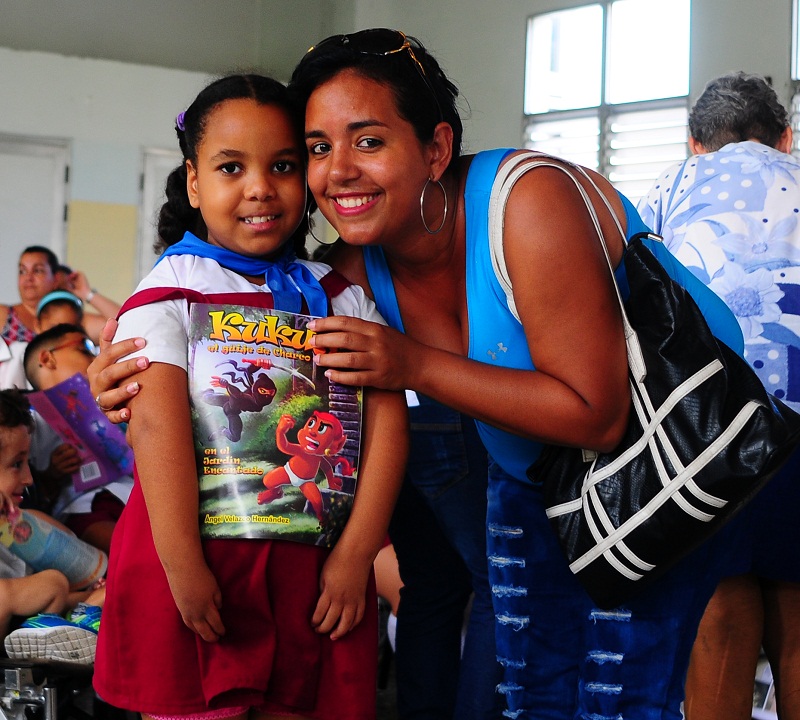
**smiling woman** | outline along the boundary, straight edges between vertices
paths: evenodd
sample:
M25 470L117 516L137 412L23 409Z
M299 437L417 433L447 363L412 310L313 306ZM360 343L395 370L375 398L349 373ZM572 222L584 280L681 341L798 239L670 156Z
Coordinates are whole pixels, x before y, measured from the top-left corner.
M22 250L19 261L18 286L21 302L12 306L0 305L0 337L7 342L28 342L35 336L37 329L37 305L42 298L56 288L56 273L59 264L56 255L46 247L32 246Z
M476 505L487 513L488 571L495 621L496 651L479 671L462 665L462 685L455 717L478 717L473 703L484 702L495 656L505 676L496 686L505 697L510 717L594 717L679 718L690 641L715 581L706 566L722 549L711 543L629 606L604 613L594 607L567 568L544 513L541 491L525 474L545 442L599 449L613 449L625 425L629 403L622 329L598 236L580 194L562 173L545 167L523 174L512 191L506 208L502 251L514 291L503 291L488 242L488 202L497 169L515 152L505 148L460 158L460 126L455 109L456 92L430 54L415 40L393 30L372 30L326 39L311 49L296 68L290 85L305 103L309 185L321 210L346 244L330 262L374 294L379 308L394 329L345 318L315 320L316 344L328 351L318 361L334 381L413 390L423 405L473 417L489 454L488 503ZM398 693L404 628L414 636L403 607L415 588L437 575L426 558L412 552L420 546L417 520L408 514L402 497L391 528L404 583L398 617ZM453 489L439 471L460 456L454 448L415 459L438 477L432 482L410 461L409 481L426 499L453 543L462 550L467 529L462 507L439 503ZM623 251L614 215L629 236L644 228L633 207L599 175L592 175L599 190L584 184L616 265ZM716 332L730 343L742 345L731 313L686 271L670 260L670 271L699 301ZM475 446L463 428L454 435ZM416 660L426 663L422 646ZM484 526L471 528L481 538Z

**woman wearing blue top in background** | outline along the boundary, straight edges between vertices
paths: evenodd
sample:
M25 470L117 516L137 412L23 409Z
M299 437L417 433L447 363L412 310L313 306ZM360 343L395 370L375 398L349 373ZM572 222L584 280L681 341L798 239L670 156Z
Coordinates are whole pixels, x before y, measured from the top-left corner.
M489 259L486 221L488 194L497 169L512 151L502 150L460 157L462 126L456 107L458 91L419 42L395 30L377 29L327 38L311 49L296 68L290 86L306 104L306 142L309 153L308 182L320 209L345 241L325 260L370 292L393 329L341 317L316 321L317 345L342 351L324 354L319 361L338 382L410 389L463 417L473 417L490 455L487 538L497 648L485 654L496 659L505 675L496 687L507 703L506 718L679 718L685 673L695 629L715 583L714 568L722 542L708 542L628 606L604 613L596 609L569 571L545 516L540 491L524 474L546 442L610 451L623 435L630 403L625 344L615 294L600 242L579 192L559 170L541 167L522 176L511 193L505 213L504 252L520 322L513 317ZM695 296L716 335L740 352L743 342L735 320L724 304L656 244L652 247L672 275ZM630 235L644 228L639 217L602 177L592 174ZM623 244L610 213L587 184L615 265L620 261ZM492 660L473 673L480 686L466 689L477 696L495 688ZM106 390L112 383L100 360L95 369L95 390ZM448 522L464 531L485 532L453 511ZM127 395L123 387L99 396L108 408ZM439 462L452 459L446 447L443 458L424 458L434 476ZM404 617L402 597L398 625L398 653ZM483 710L489 718L500 714L496 704ZM405 717L447 717L423 711ZM426 558L409 556L407 563L425 564ZM406 533L414 533L413 519L407 519Z

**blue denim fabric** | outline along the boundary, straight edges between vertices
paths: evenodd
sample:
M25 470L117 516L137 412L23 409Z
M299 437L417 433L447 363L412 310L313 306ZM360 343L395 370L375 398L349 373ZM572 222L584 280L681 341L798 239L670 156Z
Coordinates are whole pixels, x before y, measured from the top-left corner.
M717 583L731 539L731 530L725 528L624 606L608 612L597 609L569 570L545 513L540 489L530 482L516 480L490 462L488 517L489 569L497 623L496 634L498 659L506 670L501 690L506 694L509 708L505 717L557 720L680 720L686 671L699 620Z
M731 523L741 528L740 545L730 558L723 576L731 576L751 573L760 578L781 582L800 583L800 527L798 523L798 509L800 505L800 449L797 449L782 468Z
M423 396L420 407L411 408L411 447L406 479L389 528L404 584L398 613L396 671L399 716L404 720L482 720L502 717L504 698L495 691L503 673L495 659L493 614L486 559L486 514L487 456L472 420ZM475 592L462 656L461 639L465 607Z

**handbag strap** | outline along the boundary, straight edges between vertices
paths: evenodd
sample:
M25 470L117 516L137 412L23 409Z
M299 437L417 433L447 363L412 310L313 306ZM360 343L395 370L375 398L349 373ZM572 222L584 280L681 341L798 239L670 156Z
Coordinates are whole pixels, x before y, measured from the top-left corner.
M646 368L637 334L629 322L621 293L617 284L613 265L597 213L586 190L574 173L578 173L590 183L609 211L625 245L627 240L620 221L609 200L584 168L542 153L527 151L509 158L499 169L492 187L489 208L489 239L492 264L496 276L506 296L509 309L518 321L519 317L513 297L511 281L504 258L503 245L505 210L509 195L516 181L527 172L537 167L547 166L560 170L570 178L584 201L601 244L613 282L620 309L626 343L628 363L632 375L640 383L646 376Z

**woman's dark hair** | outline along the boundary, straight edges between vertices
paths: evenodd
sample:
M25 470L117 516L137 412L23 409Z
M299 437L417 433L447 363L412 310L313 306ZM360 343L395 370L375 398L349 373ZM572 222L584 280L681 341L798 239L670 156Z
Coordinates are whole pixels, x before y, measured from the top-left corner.
M297 132L298 145L302 146L303 109L294 103L286 87L276 80L256 74L234 74L219 78L204 88L188 108L178 116L175 127L184 162L172 171L167 178L165 192L167 199L160 211L158 221L158 238L154 244L154 250L158 253L181 240L187 230L203 239L207 239L207 230L199 210L191 206L187 191L187 179L186 160L191 160L196 167L198 148L203 139L209 116L216 107L228 100L251 99L262 105L271 105L283 109L288 113ZM291 238L298 257L306 258L305 241L308 227L307 214ZM315 208L312 195L308 193L308 204L312 212Z
M303 108L314 90L344 69L352 69L372 80L390 86L394 94L398 113L413 126L417 137L423 143L431 142L436 124L443 121L449 124L453 131L453 160L459 157L462 148L463 126L456 104L459 93L458 88L446 76L436 60L417 39L395 30L381 28L365 30L347 35L331 36L310 49L295 68L288 88Z
M19 426L24 426L30 433L33 429L34 425L34 420L30 410L29 402L23 393L16 389L6 389L0 391L0 428L15 428Z
M774 148L789 124L788 114L765 77L738 72L719 77L709 82L689 114L689 134L709 152L718 150L729 143L753 139Z
M54 252L49 248L38 245L27 246L20 254L20 259L23 254L36 253L44 255L52 273L55 274L59 267L59 262Z

